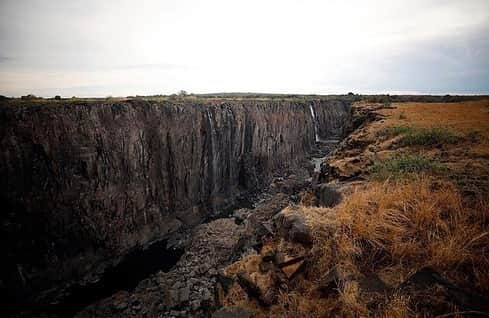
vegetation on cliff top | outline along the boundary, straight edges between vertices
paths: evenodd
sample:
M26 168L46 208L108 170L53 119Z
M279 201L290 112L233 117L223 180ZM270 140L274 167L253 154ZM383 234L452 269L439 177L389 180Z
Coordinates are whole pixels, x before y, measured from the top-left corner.
M409 174L432 173L438 173L443 172L446 168L439 161L428 158L420 154L400 154L386 160L380 160L375 162L370 168L369 173L375 178L382 179L386 179L390 177L404 177Z
M393 126L385 129L383 133L388 136L401 136L400 143L404 146L424 145L424 146L440 144L451 144L456 143L459 137L449 129L444 127L435 127L423 128L408 126Z

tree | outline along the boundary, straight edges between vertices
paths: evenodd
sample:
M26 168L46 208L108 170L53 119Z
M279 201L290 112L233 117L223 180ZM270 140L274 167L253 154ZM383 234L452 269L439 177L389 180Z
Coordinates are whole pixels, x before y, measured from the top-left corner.
M56 100L61 100L61 96L59 95L57 95L53 98Z
M21 96L21 99L28 100L32 100L37 98L36 96L32 94L27 94L29 95Z

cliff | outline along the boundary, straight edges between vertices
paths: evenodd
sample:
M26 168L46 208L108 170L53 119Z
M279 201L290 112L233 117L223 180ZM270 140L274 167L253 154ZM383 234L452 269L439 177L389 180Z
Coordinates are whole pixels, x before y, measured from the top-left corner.
M33 102L9 101L0 103L0 189L2 246L8 261L3 264L3 284L7 292L45 289L96 270L95 266L104 260L122 255L134 247L159 239L166 238L177 230L193 227L215 211L230 205L239 197L263 187L274 173L291 169L302 162L315 145L315 133L321 138L343 134L350 121L350 105L341 101L267 101L263 100L157 101L128 100L117 102L88 101L84 102Z

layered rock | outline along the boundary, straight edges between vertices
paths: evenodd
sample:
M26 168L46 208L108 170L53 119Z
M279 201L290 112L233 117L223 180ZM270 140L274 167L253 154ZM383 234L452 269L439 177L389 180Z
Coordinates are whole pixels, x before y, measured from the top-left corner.
M2 207L2 246L9 262L4 263L2 284L10 294L14 290L42 290L93 271L104 260L122 255L133 247L166 237L177 230L193 227L217 210L232 204L236 198L261 188L274 173L296 167L315 146L315 128L322 138L343 133L350 121L350 105L340 101L260 101L252 100L230 101L152 101L131 100L118 102L27 102L12 101L0 103L0 203ZM317 115L316 124L312 119L309 109L311 102Z

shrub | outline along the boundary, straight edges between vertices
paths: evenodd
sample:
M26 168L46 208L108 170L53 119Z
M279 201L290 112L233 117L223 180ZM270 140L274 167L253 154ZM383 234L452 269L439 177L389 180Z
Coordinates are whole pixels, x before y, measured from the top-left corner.
M411 134L414 132L415 128L408 126L393 126L385 129L380 133L383 135L385 135L391 137L400 135Z
M29 95L21 96L21 99L26 100L33 100L38 98L38 97L32 94L27 94Z
M400 142L403 146L425 145L448 144L453 144L458 141L459 137L449 129L441 127L421 128L414 127L408 126L394 126L390 127L383 131L383 134L390 136L395 136L402 135Z
M440 163L438 161L427 158L421 155L398 155L398 156L382 161L376 161L369 171L372 176L376 178L385 179L391 177L396 177L394 178L405 176L409 174L424 173L422 172L431 173L438 173L443 171L445 167Z

